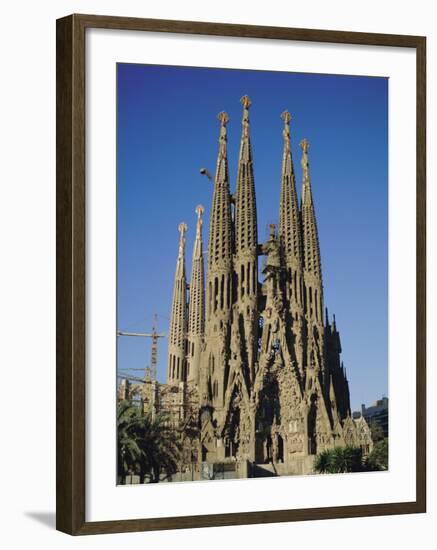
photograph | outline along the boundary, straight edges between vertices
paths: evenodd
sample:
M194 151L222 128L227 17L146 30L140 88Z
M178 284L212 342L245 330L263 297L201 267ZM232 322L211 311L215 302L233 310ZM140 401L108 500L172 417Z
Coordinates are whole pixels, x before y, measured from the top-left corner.
M437 400L430 398L436 361L437 291L432 283L437 277L437 198L432 136L437 135L437 109L427 109L427 98L437 96L437 50L437 28L431 5L420 0L404 10L392 0L371 6L342 1L305 3L205 2L186 0L32 3L19 0L3 6L3 101L2 216L2 359L9 376L17 372L21 386L6 380L1 402L15 419L4 423L1 548L57 550L117 549L139 544L154 549L222 550L228 546L265 550L277 542L312 550L332 550L351 543L355 550L384 549L411 550L436 537L437 501L428 481L437 452L437 437L428 437L437 418Z
M117 366L116 411L117 433L117 483L121 485L381 471L388 470L388 78L377 77L117 63Z

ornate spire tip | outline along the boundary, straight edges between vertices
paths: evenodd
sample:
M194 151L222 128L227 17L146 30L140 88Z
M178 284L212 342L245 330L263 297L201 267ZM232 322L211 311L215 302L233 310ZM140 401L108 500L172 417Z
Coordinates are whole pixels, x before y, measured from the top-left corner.
M281 115L281 119L283 120L285 124L289 124L292 119L292 117L288 110L284 110Z
M250 99L247 95L244 95L240 100L241 103L245 109L249 109L249 108L252 103Z
M200 218L201 218L204 212L204 208L203 205L199 204L198 206L197 204L195 211L199 219Z
M300 142L300 146L303 152L304 153L308 153L309 147L309 141L305 138Z
M229 116L228 115L225 111L221 111L217 116L217 117L220 122L222 126L226 126L229 120Z

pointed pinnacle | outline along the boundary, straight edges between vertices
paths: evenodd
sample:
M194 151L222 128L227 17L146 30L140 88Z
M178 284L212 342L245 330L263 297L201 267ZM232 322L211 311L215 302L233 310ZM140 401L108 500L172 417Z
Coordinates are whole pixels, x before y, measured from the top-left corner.
M290 115L289 111L286 110L282 112L280 116L281 116L281 118L287 126L291 121L292 119L291 113Z
M300 146L302 150L301 166L302 166L303 177L304 187L309 186L309 167L308 154L309 144L308 140L305 138L300 142ZM307 198L307 192L302 197L302 202L305 202ZM311 195L309 192L308 197L311 201Z
M204 212L204 208L203 205L199 204L198 206L197 204L195 211L198 217L198 219L201 219Z
M243 105L242 128L242 138L246 140L249 136L249 108L251 104L251 102L250 98L246 95L244 95L240 100L241 104Z
M185 234L187 230L187 224L183 222L181 222L178 227L178 230L180 234L179 243L179 254L182 254L184 250L185 246Z
M244 95L240 100L241 104L243 105L244 109L249 109L250 106L252 102L251 102L250 98L246 95Z
M300 146L304 154L307 154L309 149L309 141L305 138L300 142Z
M204 207L200 204L196 207L195 211L197 215L196 238L200 238L201 236L201 231L203 220L202 222L202 218L204 211Z
M290 113L286 110L281 113L281 118L284 122L283 136L284 140L285 152L289 153L290 149L290 122L292 118Z
M221 124L221 126L226 126L226 125L229 121L229 117L227 113L224 111L220 111L222 112L218 113L217 117Z

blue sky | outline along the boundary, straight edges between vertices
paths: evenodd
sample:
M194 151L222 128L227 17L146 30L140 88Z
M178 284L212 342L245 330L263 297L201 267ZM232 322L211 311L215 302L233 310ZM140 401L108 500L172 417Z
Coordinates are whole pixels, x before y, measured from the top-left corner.
M232 192L235 186L242 111L239 98L246 93L252 100L250 114L260 241L266 240L268 224L278 221L283 122L279 115L287 108L293 116L291 128L293 154L299 197L301 189L300 140L305 137L310 141L309 159L322 257L325 304L336 317L342 340L343 356L350 383L352 408L356 409L388 393L387 351L388 145L388 80L382 78L238 70L117 64L117 280L118 329L130 331L150 331L154 312L158 314L159 330L167 332L178 243L178 225L182 220L188 224L186 272L190 273L197 203L205 206L204 240L206 249L209 214L213 188L211 183L198 172L204 166L214 175L217 154L219 125L216 116L222 109L229 113L228 148ZM143 369L150 359L149 339L118 337L118 369ZM164 339L159 342L158 379L165 382L168 341Z

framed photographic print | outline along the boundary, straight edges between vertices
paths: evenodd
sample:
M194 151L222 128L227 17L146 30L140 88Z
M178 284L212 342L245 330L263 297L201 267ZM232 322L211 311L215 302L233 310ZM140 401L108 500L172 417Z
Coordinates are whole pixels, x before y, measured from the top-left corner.
M57 21L57 529L73 535L425 512L426 506L425 276L426 42L423 37L82 15L73 15Z

